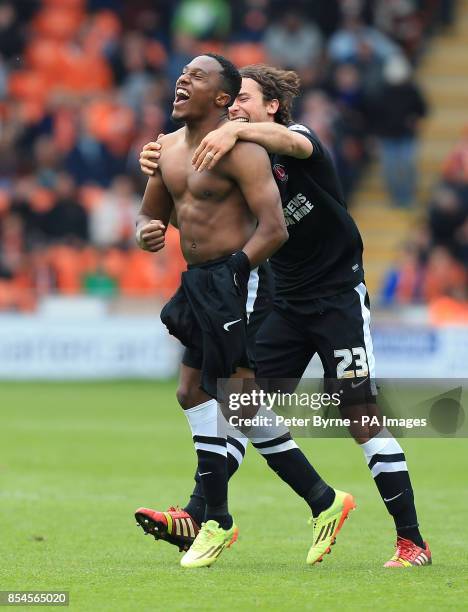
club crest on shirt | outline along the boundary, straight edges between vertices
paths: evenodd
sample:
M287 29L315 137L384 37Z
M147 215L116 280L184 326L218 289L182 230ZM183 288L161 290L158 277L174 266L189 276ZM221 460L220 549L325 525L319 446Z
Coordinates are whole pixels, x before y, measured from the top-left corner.
M311 131L305 126L301 124L295 124L288 126L288 129L295 131L301 131L306 133L311 134Z
M273 172L275 176L278 180L282 182L286 182L288 179L288 174L287 174L285 169L283 165L278 164L274 164L273 168Z

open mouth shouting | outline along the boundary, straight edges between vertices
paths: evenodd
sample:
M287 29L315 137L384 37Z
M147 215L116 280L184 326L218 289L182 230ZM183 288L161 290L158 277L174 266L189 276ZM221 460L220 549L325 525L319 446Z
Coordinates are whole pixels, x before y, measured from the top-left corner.
M183 104L189 100L190 98L190 94L188 90L182 87L177 87L175 93L174 106L178 106Z

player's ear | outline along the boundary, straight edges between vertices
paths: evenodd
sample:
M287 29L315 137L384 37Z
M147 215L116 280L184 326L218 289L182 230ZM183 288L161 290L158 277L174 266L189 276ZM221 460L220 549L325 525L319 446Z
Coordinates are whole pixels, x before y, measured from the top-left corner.
M278 99L272 99L266 103L266 110L268 115L275 115L279 109L280 103Z
M215 100L216 105L223 108L227 106L230 102L232 97L228 94L224 92L219 92Z

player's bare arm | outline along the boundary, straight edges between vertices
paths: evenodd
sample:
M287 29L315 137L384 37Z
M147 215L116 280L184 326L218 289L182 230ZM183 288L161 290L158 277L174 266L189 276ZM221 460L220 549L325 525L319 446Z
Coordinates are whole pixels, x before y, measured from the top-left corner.
M137 242L141 248L155 253L164 247L165 233L168 224L174 212L174 203L164 184L160 172L156 171L155 175L149 178L143 198L142 205L137 217L136 230L136 236Z
M265 150L261 147L251 143L239 143L228 156L220 169L227 172L237 184L244 197L248 207L256 219L258 223L254 232L242 249L248 257L252 268L263 262L275 252L288 238L288 233L285 224L280 195L272 174L269 158Z
M239 140L255 143L263 147L270 153L285 155L299 159L306 159L312 155L313 146L309 139L297 132L277 123L271 122L254 123L242 122L234 120L224 124L219 128L211 132L204 137L194 154L192 162L198 171L209 170L213 168L226 153L230 151Z

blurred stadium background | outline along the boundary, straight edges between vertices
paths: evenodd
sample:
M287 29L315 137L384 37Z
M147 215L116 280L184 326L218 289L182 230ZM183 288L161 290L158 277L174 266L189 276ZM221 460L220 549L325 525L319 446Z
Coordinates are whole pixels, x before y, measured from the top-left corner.
M339 0L287 3L271 0L187 0L181 1L65 0L1 0L0 9L0 378L166 376L175 373L177 350L161 330L157 317L160 305L176 288L182 263L175 229L169 232L166 250L155 257L134 248L134 217L146 182L137 165L141 145L174 128L169 119L174 82L182 66L193 56L206 50L223 52L239 65L265 61L299 71L304 90L294 116L314 128L333 153L353 213L364 236L366 275L374 306L374 328L381 375L417 375L434 365L440 376L454 372L450 357L461 368L467 362L468 178L468 3L464 0ZM445 327L454 325L460 329L453 335Z
M180 587L192 603L199 597L197 578L181 578L158 569L158 606L154 602L154 550L127 527L134 505L167 505L184 500L193 470L193 453L174 396L179 349L159 323L159 308L177 287L182 264L176 230L170 228L165 249L155 257L134 247L134 218L146 182L139 170L138 157L142 145L174 127L170 121L174 82L185 63L206 50L227 54L238 66L262 61L297 70L304 90L294 112L297 119L313 127L332 152L353 214L364 236L366 277L374 306L373 323L378 375L392 377L467 377L468 353L468 0L335 0L292 2L271 0L0 0L0 474L3 482L0 536L5 588L74 587L84 609L175 609L172 589ZM335 593L348 593L345 579L356 584L356 607L367 610L358 592L382 596L364 559L385 561L391 553L391 529L357 453L342 463L343 441L318 440L307 446L327 473L350 487L365 504L351 532L356 538L343 546L351 556L336 562L332 589L330 573L317 572L312 594L297 561L303 546L303 534L276 533L275 542L285 556L273 567L257 560L271 553L266 542L225 562L236 578L238 603L243 609L324 606L336 608ZM466 441L408 441L417 494L429 532L444 527L437 559L450 558L438 573L453 599L429 581L416 582L419 606L457 609L461 604L458 578L462 558L466 572L466 539L460 532L466 500L448 517L447 499L460 499L459 484L466 475ZM248 539L255 533L246 508L255 498L257 509L277 507L278 485L253 455L233 486L236 508ZM392 610L409 609L398 585L387 577L382 585ZM157 549L168 569L174 562L174 552L163 545ZM298 502L284 494L281 512L297 512ZM224 609L226 592L219 590L219 604L206 602L201 609ZM260 515L263 526L274 529L275 516ZM372 524L372 541L361 539ZM131 588L138 589L138 603L133 603ZM88 382L92 379L114 379L113 383Z

